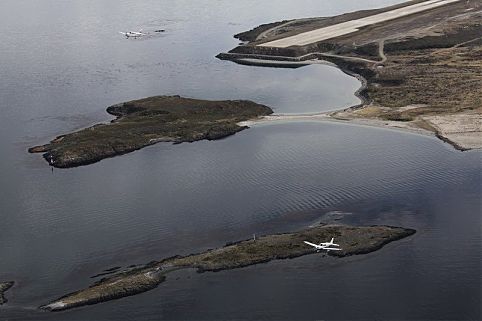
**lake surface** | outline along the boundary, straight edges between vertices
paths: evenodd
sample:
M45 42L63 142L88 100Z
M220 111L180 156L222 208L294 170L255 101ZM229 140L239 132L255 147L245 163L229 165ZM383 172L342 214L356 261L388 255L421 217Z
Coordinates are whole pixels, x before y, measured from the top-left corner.
M0 308L0 320L132 320L241 319L480 319L481 287L481 151L459 152L435 138L396 131L327 122L295 122L259 125L223 140L179 145L159 144L130 154L75 169L51 171L39 155L26 154L27 147L48 141L56 135L110 119L104 109L111 104L157 94L173 94L206 99L249 99L272 106L279 113L298 113L340 109L359 102L353 95L360 82L329 66L311 66L293 70L242 66L213 58L217 53L231 49L238 43L231 35L263 23L290 18L331 15L366 8L381 7L398 1L265 1L106 1L4 0L0 4L0 104L1 110L0 125L0 280L17 280L17 286L7 293L10 303ZM418 229L415 236L368 255L335 260L317 255L216 273L181 272L152 291L133 297L61 313L39 312L36 307L68 292L82 288L93 282L89 277L109 267L139 264L172 255L196 252L260 234L289 231L317 223L333 210L346 213L342 222L362 224L390 224ZM146 30L167 29L162 35L140 40L124 39L118 31L142 28Z

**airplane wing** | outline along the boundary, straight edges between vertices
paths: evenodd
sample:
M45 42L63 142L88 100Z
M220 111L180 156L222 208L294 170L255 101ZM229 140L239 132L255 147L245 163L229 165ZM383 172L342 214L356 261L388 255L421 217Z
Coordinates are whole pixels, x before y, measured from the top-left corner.
M321 249L326 250L332 250L339 251L343 249L338 248L325 248L327 247Z
M318 248L318 245L313 243L307 242L309 241L304 241L305 244L312 246L316 248Z

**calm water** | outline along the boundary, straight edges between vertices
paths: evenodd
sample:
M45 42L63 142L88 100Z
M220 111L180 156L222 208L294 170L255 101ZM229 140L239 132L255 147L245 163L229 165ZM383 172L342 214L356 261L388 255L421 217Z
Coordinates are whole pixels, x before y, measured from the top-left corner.
M17 286L7 293L11 302L0 309L0 320L303 319L480 319L481 199L481 152L458 152L434 138L393 131L342 124L299 122L258 126L221 141L177 145L161 144L86 167L52 172L39 156L26 154L26 148L64 132L109 119L103 110L110 104L151 95L172 94L211 99L250 99L267 104L282 113L309 112L342 108L358 102L353 93L360 83L329 66L313 66L293 70L248 67L214 59L214 55L237 45L231 35L265 22L288 18L329 15L390 4L398 1L239 1L235 3L224 1L4 1L0 2L0 108L0 174L0 280L17 280ZM114 265L126 266L172 255L199 251L258 234L291 230L318 222L328 211L347 211L345 222L368 224L389 224L417 228L418 234L369 255L338 260L313 256L216 273L181 272L153 291L122 300L56 314L39 312L34 308L65 293L89 285L90 276ZM142 28L146 30L167 29L164 35L147 40L125 40L117 31Z

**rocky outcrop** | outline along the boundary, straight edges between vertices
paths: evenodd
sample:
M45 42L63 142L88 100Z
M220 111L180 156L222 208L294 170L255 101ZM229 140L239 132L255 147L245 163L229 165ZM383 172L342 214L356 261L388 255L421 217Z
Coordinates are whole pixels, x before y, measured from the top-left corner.
M8 282L6 282L0 283L0 305L2 305L8 302L4 295L6 291L8 291L12 286L13 288L14 282L12 281Z

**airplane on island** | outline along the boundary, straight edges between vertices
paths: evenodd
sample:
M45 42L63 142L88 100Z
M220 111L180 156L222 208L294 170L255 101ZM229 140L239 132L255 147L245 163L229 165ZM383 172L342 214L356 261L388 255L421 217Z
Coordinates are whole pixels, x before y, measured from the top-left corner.
M142 29L137 32L135 31L120 32L118 33L123 34L127 38L131 37L136 38L148 35L147 33L142 32Z
M326 250L328 253L330 250L339 251L343 249L339 248L339 244L335 244L334 242L334 238L333 238L329 241L331 242L324 242L317 244L312 243L307 241L304 241L304 243L313 247L318 251L322 250Z

